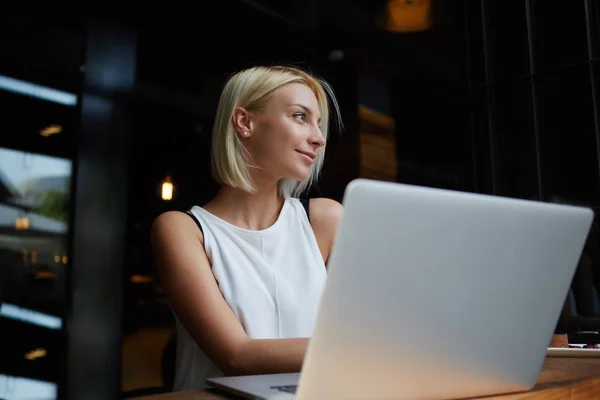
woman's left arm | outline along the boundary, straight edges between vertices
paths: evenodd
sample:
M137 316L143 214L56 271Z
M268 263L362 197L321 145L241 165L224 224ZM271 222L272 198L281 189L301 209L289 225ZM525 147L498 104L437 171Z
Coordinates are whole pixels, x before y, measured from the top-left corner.
M338 227L343 213L343 206L338 202L334 200L326 198L315 198L310 200L309 215L312 227L325 263L327 263L331 250L333 246Z

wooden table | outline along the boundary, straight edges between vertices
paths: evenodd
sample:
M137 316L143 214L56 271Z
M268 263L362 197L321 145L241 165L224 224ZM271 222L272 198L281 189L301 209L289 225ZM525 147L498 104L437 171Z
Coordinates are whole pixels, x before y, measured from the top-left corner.
M536 385L531 391L508 395L485 397L486 400L543 399L551 400L558 399L591 399L600 398L600 358L560 358L548 357L545 362ZM202 390L174 393L136 398L136 400L226 400L235 398L213 390Z

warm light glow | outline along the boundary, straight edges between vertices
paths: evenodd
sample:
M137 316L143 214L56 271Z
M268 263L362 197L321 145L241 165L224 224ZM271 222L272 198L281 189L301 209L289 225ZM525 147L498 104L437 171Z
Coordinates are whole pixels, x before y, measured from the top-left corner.
M389 0L385 9L385 26L387 30L400 33L417 32L426 30L430 28L432 24L431 0Z
M56 277L56 275L50 271L39 270L41 271L35 271L35 279L43 280L46 279L55 279Z
M48 354L47 353L46 349L40 348L38 348L26 354L25 357L28 360L34 360L38 358L44 357Z
M63 128L59 125L51 125L41 130L40 131L40 135L46 137L56 134L61 133Z
M61 262L61 258L59 254L57 253L55 253L54 258L55 263L59 263Z
M133 283L141 284L146 283L151 283L153 280L151 276L147 275L144 275L136 274L131 276L130 277L130 282Z
M62 263L66 265L68 261L68 258L66 253L63 253L62 256Z
M29 229L29 220L28 218L24 216L25 217L20 217L16 218L15 223L15 229L20 230L24 230Z
M172 200L173 196L174 186L169 175L163 181L161 187L161 196L164 201L168 201Z
M36 251L32 251L31 254L31 261L34 265L37 261L37 253Z

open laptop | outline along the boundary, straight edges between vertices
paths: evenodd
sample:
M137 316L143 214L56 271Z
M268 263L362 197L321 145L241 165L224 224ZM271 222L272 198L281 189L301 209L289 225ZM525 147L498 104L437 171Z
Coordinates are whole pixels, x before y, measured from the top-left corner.
M322 298L314 332L300 374L286 374L216 378L207 380L210 385L250 399L442 399L471 397L529 390L536 382L593 219L591 209L359 179L349 183L343 201L345 209L329 264L328 281Z

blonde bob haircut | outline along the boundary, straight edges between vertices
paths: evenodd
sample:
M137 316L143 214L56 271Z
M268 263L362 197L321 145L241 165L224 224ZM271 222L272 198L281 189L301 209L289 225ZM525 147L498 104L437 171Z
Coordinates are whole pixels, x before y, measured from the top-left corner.
M233 112L236 107L242 107L250 112L258 113L266 104L276 89L290 83L302 83L312 90L316 97L321 115L322 131L323 136L327 141L329 128L329 100L335 112L340 130L342 126L339 107L330 84L298 68L286 66L258 66L237 72L228 80L221 95L213 128L211 164L213 178L220 184L238 188L250 193L256 193L256 188L251 179L250 168L254 168L247 152L235 129L233 122ZM324 162L325 146L318 149L308 177L302 181L283 179L278 183L278 194L285 197L298 197L313 185L317 180Z

